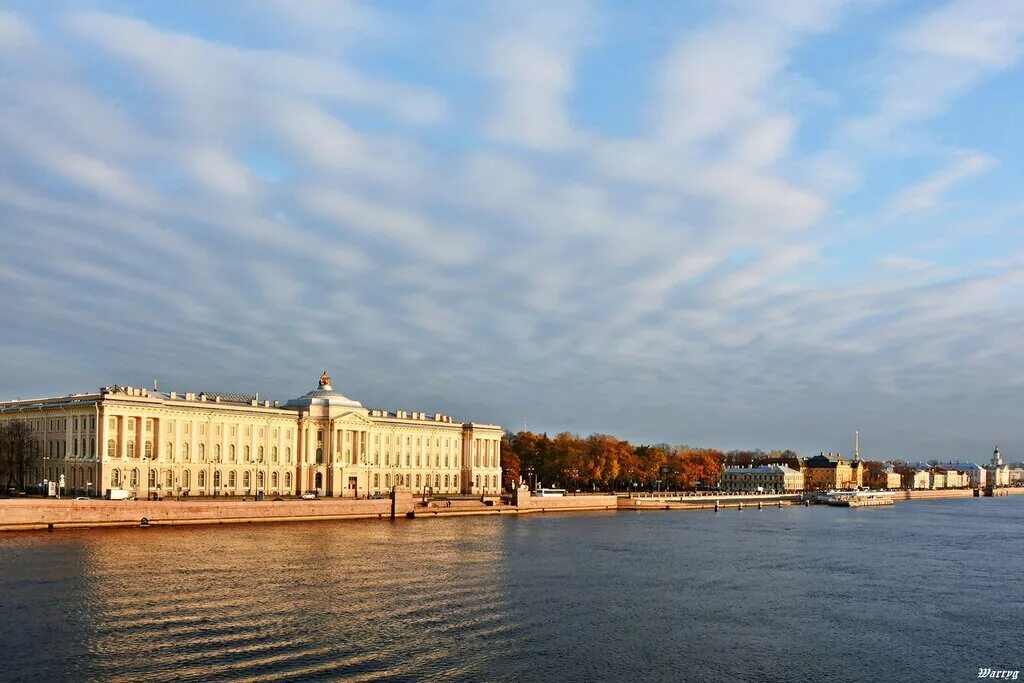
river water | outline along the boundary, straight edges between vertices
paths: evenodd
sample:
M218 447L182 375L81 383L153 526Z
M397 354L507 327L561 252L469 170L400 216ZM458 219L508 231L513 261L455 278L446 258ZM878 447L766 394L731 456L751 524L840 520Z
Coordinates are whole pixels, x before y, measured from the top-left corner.
M979 668L1024 669L1024 580L1024 495L1005 498L907 502L888 508L844 509L822 507L729 511L568 514L378 522L338 522L85 530L0 535L0 680L366 680L609 681L976 680Z

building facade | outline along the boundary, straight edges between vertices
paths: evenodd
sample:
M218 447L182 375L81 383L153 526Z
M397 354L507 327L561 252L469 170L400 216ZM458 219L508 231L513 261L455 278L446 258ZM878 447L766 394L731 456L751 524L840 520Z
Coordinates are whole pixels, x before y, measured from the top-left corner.
M821 453L805 460L805 486L808 491L841 490L854 489L863 486L863 467L861 461L856 458L852 461L843 458L839 455Z
M966 478L963 486L974 488L985 488L987 481L987 474L985 468L975 463L968 463L955 462L951 463L939 463L937 467L947 470L955 470Z
M999 449L996 447L989 465L985 466L987 485L995 487L1010 486L1010 469L1008 465L1003 462Z
M801 472L780 464L772 464L750 467L729 467L724 469L720 482L721 487L725 492L744 493L756 493L767 492L774 493L795 492L804 491L804 476Z
M313 491L329 496L358 497L387 493L395 485L420 493L490 495L501 492L500 444L503 430L497 425L455 422L445 414L369 409L334 390L325 372L314 390L281 406L253 395L162 392L113 385L94 393L0 403L0 421L21 419L29 425L37 452L30 473L32 483L63 478L68 491L130 489L142 498L153 494L203 496L290 495Z

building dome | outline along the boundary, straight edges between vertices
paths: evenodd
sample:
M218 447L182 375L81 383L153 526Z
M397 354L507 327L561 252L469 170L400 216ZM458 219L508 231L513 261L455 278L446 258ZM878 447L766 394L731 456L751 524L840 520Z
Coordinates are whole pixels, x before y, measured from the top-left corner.
M350 399L332 388L328 374L325 370L319 380L317 388L297 398L289 400L285 405L286 408L304 408L312 406L363 408L360 402Z

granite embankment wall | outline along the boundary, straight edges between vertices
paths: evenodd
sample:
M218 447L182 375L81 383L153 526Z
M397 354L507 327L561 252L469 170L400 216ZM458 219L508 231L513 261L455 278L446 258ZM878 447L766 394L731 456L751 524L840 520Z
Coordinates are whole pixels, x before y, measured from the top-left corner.
M169 525L361 519L389 519L393 513L391 499L365 500L323 498L318 500L254 501L135 501L27 499L0 500L0 531L58 528L112 526L138 526L145 520L148 525ZM436 501L427 504L407 493L400 493L395 503L395 517L423 518L472 515L513 514L617 509L617 498L613 495L573 496L563 498L530 498L518 506L504 504L499 501L464 500Z
M311 501L293 500L278 502L241 502L131 501L92 500L88 501L31 499L33 500L0 500L0 530L36 529L54 527L137 526L145 519L151 524L198 524L248 522L298 521L324 519L389 518L391 513L391 500L319 500Z
M327 498L313 501L296 500L278 501L134 501L27 499L0 500L0 531L57 528L112 526L138 526L144 519L151 525L170 525L362 519L389 519L392 515L392 500L360 500ZM519 505L510 505L497 500L471 500L435 501L425 504L407 492L400 492L393 507L396 517L424 518L471 515L500 515L605 510L714 509L714 502L705 498L680 501L620 497L613 495L585 495L560 498L522 498ZM974 491L969 489L893 492L895 501L974 497ZM762 497L764 506L802 504L796 496L776 496L772 500ZM721 496L722 509L737 508L740 501L737 496ZM1024 488L996 489L995 496L1024 494ZM757 497L743 500L744 507L757 507Z

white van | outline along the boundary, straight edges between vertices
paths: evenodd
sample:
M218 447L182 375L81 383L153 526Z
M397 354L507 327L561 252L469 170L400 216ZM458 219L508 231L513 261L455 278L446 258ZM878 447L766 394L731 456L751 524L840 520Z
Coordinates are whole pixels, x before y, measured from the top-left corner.
M131 498L131 493L123 489L113 488L108 490L107 498L110 500L127 500Z

